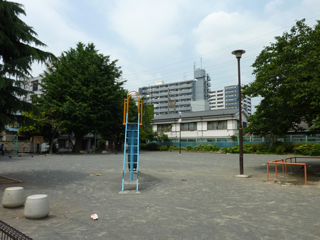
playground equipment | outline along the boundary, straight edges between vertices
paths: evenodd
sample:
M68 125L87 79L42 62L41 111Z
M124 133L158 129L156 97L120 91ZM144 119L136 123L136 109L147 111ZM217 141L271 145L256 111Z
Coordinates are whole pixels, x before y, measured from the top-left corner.
M139 136L140 126L142 126L142 107L143 109L142 101L138 92L134 91L130 91L127 95L127 97L124 101L124 107L123 124L125 127L125 136L124 153L123 170L122 187L122 191L124 191L124 184L132 182L136 184L136 191L138 191L138 187L139 181L138 183L139 169ZM137 97L138 101L138 115L137 122L129 122L129 103L130 97ZM129 181L127 181L125 176L127 172L129 173ZM136 181L133 180L134 172L136 172ZM128 164L128 171L126 169L126 164Z
M269 182L269 164L275 164L275 168L276 178L278 178L277 165L280 164L282 165L282 172L284 176L286 172L287 174L287 166L290 165L291 169L291 173L292 171L292 166L295 166L296 170L298 165L299 165L304 167L304 171L305 185L307 185L307 168L306 163L297 163L296 160L298 158L309 158L320 159L317 157L291 157L292 158L287 158L284 160L285 159L276 160L268 162L267 163L267 182ZM292 159L294 158L295 159L295 163L292 162ZM290 163L286 161L289 160L290 160ZM285 170L284 168L285 166Z

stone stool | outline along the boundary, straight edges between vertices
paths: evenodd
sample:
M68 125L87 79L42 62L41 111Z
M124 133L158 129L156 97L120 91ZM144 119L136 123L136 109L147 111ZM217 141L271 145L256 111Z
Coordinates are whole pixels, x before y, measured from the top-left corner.
M50 207L49 204L48 195L44 194L35 194L37 195L32 195L27 197L25 204L24 215L26 218L33 219L37 219L47 217L50 211Z
M2 202L3 207L10 208L18 207L22 206L25 202L26 199L24 189L23 187L10 187L5 189L3 197Z

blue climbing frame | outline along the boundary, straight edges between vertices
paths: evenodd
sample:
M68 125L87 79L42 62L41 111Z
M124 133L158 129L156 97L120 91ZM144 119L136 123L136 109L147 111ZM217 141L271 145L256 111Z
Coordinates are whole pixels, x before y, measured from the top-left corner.
M139 183L138 179L139 175L139 137L140 127L142 124L142 101L138 92L132 91L128 93L127 97L124 101L124 114L123 125L125 125L125 132L124 155L123 168L122 187L122 191L124 191L124 185L126 182L132 182L136 184L136 188L137 192ZM138 98L138 121L133 123L128 121L129 117L129 99L134 96ZM130 173L129 181L127 181L125 177L126 173ZM134 182L134 172L136 172L136 179ZM126 171L126 166L128 163L128 171Z

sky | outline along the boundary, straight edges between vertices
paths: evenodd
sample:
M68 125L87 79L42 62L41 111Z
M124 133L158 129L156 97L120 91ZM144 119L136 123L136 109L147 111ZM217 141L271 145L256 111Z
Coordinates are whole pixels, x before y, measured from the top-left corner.
M194 79L193 72L194 68L204 68L211 78L211 90L221 89L225 86L238 84L237 60L231 52L238 49L242 49L246 51L241 60L241 84L247 84L255 80L251 66L264 47L275 41L274 36L281 36L284 32L289 31L296 21L305 18L307 25L314 26L320 17L320 0L177 0L59 0L14 0L24 5L27 16L20 17L37 32L39 39L48 46L42 50L51 52L59 57L63 52L76 47L77 42L94 43L100 54L109 55L111 60L118 60L117 64L122 70L122 78L127 81L124 87L130 91L146 85L155 85L156 81L162 80L166 83ZM45 66L34 64L32 75L37 76L45 70ZM256 106L260 100L252 98L252 107Z

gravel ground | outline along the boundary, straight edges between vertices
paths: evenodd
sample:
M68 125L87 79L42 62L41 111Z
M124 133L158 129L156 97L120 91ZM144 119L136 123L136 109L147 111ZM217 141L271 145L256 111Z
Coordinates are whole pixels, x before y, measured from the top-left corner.
M270 167L270 183L266 183L266 162L290 156L262 155L244 155L244 173L250 175L250 178L236 178L235 175L239 174L239 156L232 154L194 153L184 152L180 155L176 152L140 152L139 194L120 194L121 188L123 154L55 155L51 156L37 155L24 155L17 157L0 156L0 175L22 180L22 183L0 183L0 194L1 200L5 188L12 186L23 186L27 196L40 193L48 194L51 210L48 217L40 220L32 220L24 218L23 207L11 209L0 207L0 219L34 239L196 239L320 239L319 207L320 193L319 183L320 160L308 159L308 186L303 186L303 170L299 168L293 173L284 176L279 175L279 181L275 181L274 166ZM94 221L89 217L94 213L98 214L100 220ZM134 193L135 185L126 186L127 191Z

